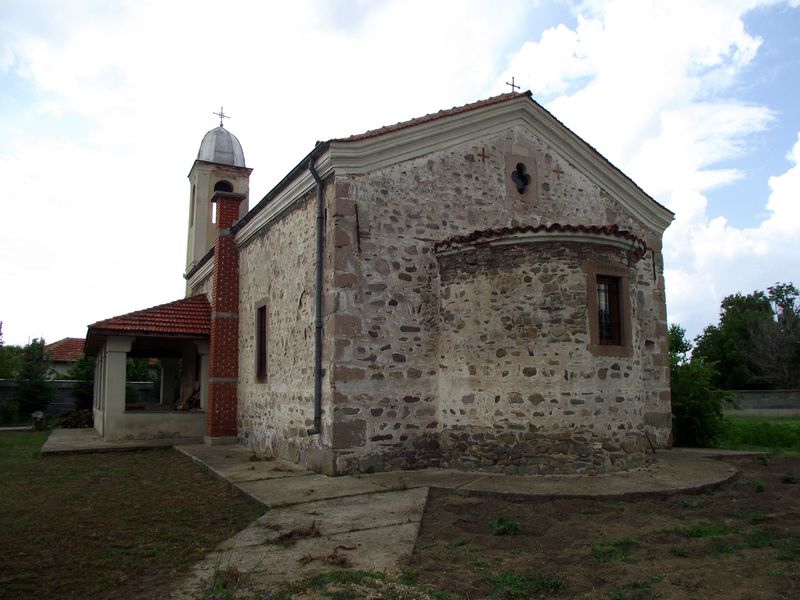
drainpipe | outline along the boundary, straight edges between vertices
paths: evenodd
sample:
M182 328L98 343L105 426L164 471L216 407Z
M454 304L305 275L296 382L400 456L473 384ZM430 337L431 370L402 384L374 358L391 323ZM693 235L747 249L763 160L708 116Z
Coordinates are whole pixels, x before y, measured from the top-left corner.
M316 183L316 200L317 204L316 217L316 285L314 302L315 306L314 384L314 426L306 432L309 436L321 433L322 358L322 334L323 326L322 315L324 232L324 213L322 181L315 168L313 154L308 162L308 168Z

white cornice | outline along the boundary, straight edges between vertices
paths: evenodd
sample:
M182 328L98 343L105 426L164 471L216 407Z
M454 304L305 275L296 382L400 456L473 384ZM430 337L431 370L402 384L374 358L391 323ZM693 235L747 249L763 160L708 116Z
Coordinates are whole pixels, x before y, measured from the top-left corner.
M238 246L244 245L295 202L314 189L315 181L310 172L306 168L293 179L285 184L269 202L241 229L236 233L235 240ZM322 179L328 176L333 170L329 149L316 160L315 168Z
M214 262L213 257L204 264L195 272L192 275L187 281L187 285L190 290L198 285L213 273Z
M338 175L362 174L406 160L412 159L487 135L498 133L514 125L523 125L559 153L571 164L618 201L631 214L648 227L660 233L669 225L673 218L672 213L658 204L598 153L541 107L525 96L517 99L441 118L359 140L349 141L332 141L330 145L331 164Z

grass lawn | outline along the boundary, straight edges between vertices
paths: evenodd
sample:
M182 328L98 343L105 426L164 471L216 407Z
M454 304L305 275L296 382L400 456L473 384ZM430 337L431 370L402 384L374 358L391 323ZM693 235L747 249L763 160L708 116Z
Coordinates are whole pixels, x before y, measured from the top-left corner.
M0 571L0 598L94 599L105 598L143 599L165 597L177 577L219 543L262 514L264 510L232 494L224 483L211 480L199 467L171 448L129 453L36 457L49 432L0 434L0 547L3 553Z
M726 415L724 429L716 445L720 448L751 450L765 450L775 452L783 452L800 453L800 417L796 416L775 417Z

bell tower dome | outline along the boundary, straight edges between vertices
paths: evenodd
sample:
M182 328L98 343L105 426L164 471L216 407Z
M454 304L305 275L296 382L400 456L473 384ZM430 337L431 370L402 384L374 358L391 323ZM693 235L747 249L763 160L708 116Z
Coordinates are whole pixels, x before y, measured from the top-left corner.
M246 167L242 147L238 139L223 126L222 119L227 117L220 109L220 125L206 133L201 142L197 157L188 176L190 181L190 197L186 269L187 273L213 247L217 236L214 220L214 211L210 201L215 191L232 192L249 196L249 179L252 169ZM239 219L248 211L248 201L241 202Z

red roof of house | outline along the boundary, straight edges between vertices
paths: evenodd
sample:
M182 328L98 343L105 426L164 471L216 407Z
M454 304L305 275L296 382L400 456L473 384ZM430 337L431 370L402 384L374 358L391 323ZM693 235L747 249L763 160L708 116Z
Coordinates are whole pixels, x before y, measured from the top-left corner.
M506 93L486 99L467 104L449 109L443 110L420 117L390 125L347 137L331 140L338 142L350 142L374 137L439 119L450 116L471 111L500 103L520 97L531 97L531 91L522 92Z
M64 362L71 362L79 360L83 353L85 339L81 338L68 337L45 346L45 351L51 354L51 361Z
M93 333L142 334L149 335L175 335L208 336L210 332L211 311L209 302L205 294L199 294L194 296L104 320L89 325L89 336Z

